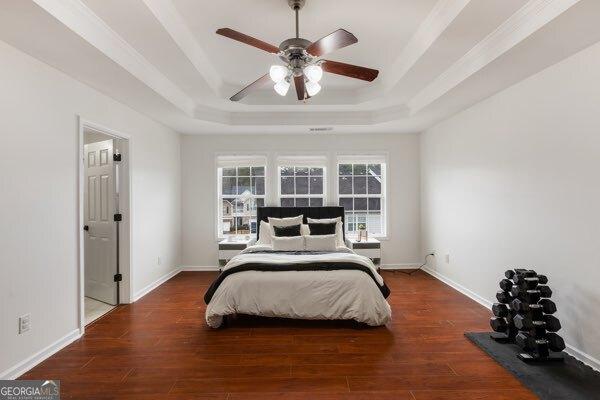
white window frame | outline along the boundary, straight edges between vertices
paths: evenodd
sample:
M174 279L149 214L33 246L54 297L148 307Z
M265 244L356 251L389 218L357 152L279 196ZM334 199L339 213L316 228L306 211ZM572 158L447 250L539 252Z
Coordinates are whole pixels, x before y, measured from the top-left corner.
M388 240L389 213L387 207L389 196L387 183L389 178L388 158L386 154L360 155L345 155L337 155L335 162L335 172L334 187L335 205L339 205L340 198L364 198L375 197L380 198L381 212L381 220L382 228L380 233L373 233L369 232L369 236L382 240ZM340 179L339 168L340 164L381 164L382 168L381 175L382 180L381 185L381 194L377 195L372 195L368 193L364 194L359 194L345 195L339 193L339 177ZM348 221L346 221L345 231L348 237L355 237L357 233L348 232Z
M217 240L222 240L231 237L243 237L248 236L252 237L256 233L232 234L226 234L222 232L223 209L223 198L238 196L236 195L222 195L222 181L223 177L222 172L222 168L243 167L264 167L265 193L262 195L253 195L254 198L262 198L265 206L267 203L269 182L267 157L262 155L217 155L216 158L216 206L217 210L215 223L216 235ZM252 176L250 172L250 180Z
M328 157L319 155L303 155L299 156L280 156L277 161L277 206L281 206L281 200L284 198L296 198L300 197L305 198L309 198L309 207L311 198L322 198L323 200L322 206L326 206L328 197L327 195L328 191ZM309 180L308 185L309 194L282 194L281 191L281 169L286 167L303 168L309 168L321 168L323 171L322 179L323 178L323 194L310 194L310 171L308 176ZM294 192L296 188L294 184Z

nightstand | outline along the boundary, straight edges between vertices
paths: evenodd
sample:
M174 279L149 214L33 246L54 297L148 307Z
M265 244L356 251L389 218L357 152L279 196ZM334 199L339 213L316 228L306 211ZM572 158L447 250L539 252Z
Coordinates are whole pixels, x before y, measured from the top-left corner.
M218 257L219 265L222 266L226 264L226 262L238 254L248 246L255 239L238 239L233 241L225 239L218 243Z
M379 240L372 238L365 240L364 239L359 242L356 238L346 238L349 243L349 247L356 253L363 256L370 258L376 265L380 265L381 255L381 244Z

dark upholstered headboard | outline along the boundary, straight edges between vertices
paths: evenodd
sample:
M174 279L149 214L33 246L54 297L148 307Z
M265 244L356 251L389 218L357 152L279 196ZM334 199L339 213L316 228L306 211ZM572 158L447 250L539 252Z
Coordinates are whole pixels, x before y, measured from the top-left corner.
M340 206L326 206L322 207L257 207L257 238L259 237L260 225L260 221L264 221L268 222L268 217L280 218L295 217L293 216L303 215L303 222L307 224L307 218L321 219L328 218L334 218L341 217L342 223L345 223L344 216L344 207ZM345 229L343 229L344 241L345 239Z

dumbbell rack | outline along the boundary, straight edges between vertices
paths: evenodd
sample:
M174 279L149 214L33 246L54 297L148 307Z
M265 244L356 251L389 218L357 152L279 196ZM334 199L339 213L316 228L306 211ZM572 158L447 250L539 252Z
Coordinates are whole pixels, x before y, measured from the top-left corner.
M561 328L559 320L552 315L556 310L556 304L549 299L553 293L546 284L548 280L546 276L537 274L534 270L526 269L514 269L505 272L505 278L500 281L500 290L496 295L498 302L493 304L492 309L494 315L489 322L495 332L491 333L492 339L502 343L515 343L525 351L517 356L525 362L563 361L562 355L554 352L561 352L565 347L564 341L556 332Z

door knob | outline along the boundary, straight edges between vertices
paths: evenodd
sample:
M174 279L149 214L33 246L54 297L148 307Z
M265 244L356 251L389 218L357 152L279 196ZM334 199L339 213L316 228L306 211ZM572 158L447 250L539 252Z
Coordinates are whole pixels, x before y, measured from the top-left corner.
M89 226L88 225L84 225L83 230L85 231L89 231Z

